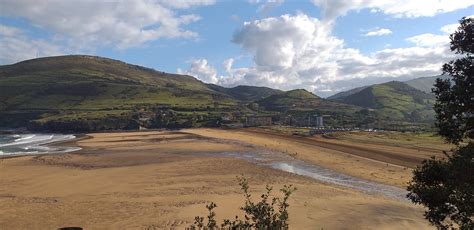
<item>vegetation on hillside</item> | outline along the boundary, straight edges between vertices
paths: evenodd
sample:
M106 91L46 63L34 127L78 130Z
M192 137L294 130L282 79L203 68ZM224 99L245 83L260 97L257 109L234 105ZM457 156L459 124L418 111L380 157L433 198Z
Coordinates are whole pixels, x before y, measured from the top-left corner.
M86 56L63 56L59 57L42 58L0 67L0 118L0 126L28 125L35 129L41 128L49 129L66 125L70 127L81 125L80 129L89 130L137 128L137 125L130 125L124 120L130 120L131 114L138 109L149 106L171 108L177 111L188 110L208 110L218 108L228 108L236 105L237 101L229 96L209 89L207 85L190 76L170 74L105 58ZM14 119L21 115L29 119ZM68 130L65 126L59 130ZM105 123L96 125L92 123Z
M379 119L389 119L415 121L426 121L433 120L434 114L432 107L434 100L434 96L423 92L412 87L402 82L393 81L385 83L369 86L353 94L337 98L336 101L376 110Z
M209 84L210 88L219 92L225 93L231 96L236 99L240 100L244 102L251 102L255 101L260 100L267 97L278 94L283 93L283 91L266 87L248 86L246 86L242 85L231 88L226 88L221 86Z
M400 96L380 87L373 91L379 91L377 98L382 98L384 93L390 93L382 100L376 101L382 107L375 110L321 98L305 90L299 89L286 92L265 87L243 86L228 88L204 83L190 76L171 74L106 58L76 55L58 57L40 58L0 67L0 127L16 127L25 126L34 131L82 132L119 129L158 128L175 128L209 126L214 127L224 124L245 123L246 116L271 116L274 121L297 120L297 125L308 125L307 119L316 115L325 115L326 124L335 127L359 127L393 129L422 125L415 123L430 115L431 107L423 104L426 100L417 94L414 100ZM396 88L397 93L405 93Z
M350 112L361 109L354 106L349 105L331 101L323 99L303 89L295 89L297 90L292 90L282 93L273 95L258 101L257 102L260 106L268 110L277 111L311 111L315 109L319 111L335 111L337 110Z

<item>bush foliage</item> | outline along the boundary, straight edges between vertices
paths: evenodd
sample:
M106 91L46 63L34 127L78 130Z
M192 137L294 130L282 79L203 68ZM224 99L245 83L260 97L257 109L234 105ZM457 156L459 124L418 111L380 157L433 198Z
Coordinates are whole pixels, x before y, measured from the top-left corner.
M240 209L245 213L244 218L240 218L237 216L232 220L226 219L219 225L215 219L216 214L213 210L218 206L212 202L208 205L206 205L208 212L207 218L200 216L196 216L193 224L187 229L194 230L233 229L288 229L288 221L289 217L288 210L289 205L288 200L290 196L296 189L293 185L285 185L280 190L283 194L283 198L277 197L271 197L272 187L268 185L266 187L266 191L260 197L260 201L256 203L252 201L247 178L242 177L238 177L239 184L244 195L245 201L244 205Z

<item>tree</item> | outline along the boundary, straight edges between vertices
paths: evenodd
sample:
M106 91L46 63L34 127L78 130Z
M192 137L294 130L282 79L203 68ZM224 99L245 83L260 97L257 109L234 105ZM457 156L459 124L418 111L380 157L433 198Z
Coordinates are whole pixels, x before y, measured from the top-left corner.
M426 206L429 210L425 212L425 218L439 229L452 229L457 228L469 230L474 229L474 134L474 18L462 18L457 31L450 35L451 43L450 49L461 57L443 65L443 74L449 75L452 79L445 80L437 79L433 92L436 94L436 102L434 107L437 121L436 125L439 130L439 134L444 137L447 141L456 145L451 154L445 153L447 159L438 159L434 157L425 161L413 171L414 175L408 187L409 194L407 196L412 202Z
M452 77L452 79L441 80L437 79L435 86L436 87L433 91L436 95L437 102L434 107L437 115L437 125L439 128L439 133L452 143L458 144L462 139L467 138L474 139L474 71L474 19L470 18L463 18L457 31L450 36L451 42L451 50L458 54L466 56L452 61L443 65L443 73Z

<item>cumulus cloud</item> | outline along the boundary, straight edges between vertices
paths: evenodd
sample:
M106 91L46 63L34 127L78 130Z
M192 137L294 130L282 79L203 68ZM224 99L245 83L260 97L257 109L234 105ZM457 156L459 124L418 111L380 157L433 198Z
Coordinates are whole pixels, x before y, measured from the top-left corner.
M29 59L46 56L62 55L65 51L63 47L59 45L40 39L31 39L27 36L26 32L18 28L10 26L0 24L0 64L4 64L17 62L22 60Z
M474 5L474 0L424 0L422 1L406 0L330 0L312 0L313 4L314 4L321 8L323 15L326 20L332 20L339 16L343 16L348 12L352 10L358 10L366 8L371 9L372 13L379 11L385 14L400 18L404 17L409 18L428 16L433 16L442 13L450 12L468 7Z
M309 66L318 61L307 58L313 52L317 52L321 55L329 55L330 50L337 46L342 45L342 41L328 34L329 29L316 18L311 18L303 14L299 14L295 16L285 15L258 20L250 22L245 22L242 28L234 34L233 41L241 46L246 51L254 54L254 60L257 66L262 70L282 70L292 67L298 60L298 65Z
M200 19L199 15L189 14L179 14L174 9L184 9L196 6L213 4L215 0L181 0L175 1L153 0L102 1L85 0L77 1L49 0L39 2L34 0L0 0L1 9L0 16L7 17L15 17L26 19L30 24L53 34L55 39L67 42L68 46L85 47L106 46L115 47L121 49L140 45L147 42L162 38L194 38L198 36L195 32L185 29L184 26Z
M407 79L440 74L441 65L453 57L449 49L449 39L447 34L414 36L406 40L412 45L405 48L387 48L368 54L363 54L357 49L345 47L343 40L333 35L331 26L315 18L302 14L296 15L285 15L247 22L234 34L233 42L241 46L242 50L253 57L254 65L247 68L232 69L232 64L226 71L230 76L218 78L218 83L230 86L242 84L267 86L283 89L304 88L320 94L325 95L348 89L356 83L368 81L378 83L377 79Z
M364 34L364 36L381 36L385 35L392 34L392 31L390 29L382 28L377 28L375 29L370 31Z
M179 68L177 69L177 73L180 74L184 74L193 76L198 78L198 79L207 83L214 83L212 84L218 83L219 80L217 76L217 72L215 68L209 65L207 59L195 59L190 62L190 66L187 70L183 70Z
M428 33L424 34L422 34L415 36L407 38L406 40L410 42L414 43L418 46L423 47L431 47L441 45L445 45L450 42L449 36L445 34L443 35L439 35Z
M440 28L441 33L443 34L436 34L428 33L422 34L407 38L406 40L410 42L414 43L418 46L424 47L428 47L443 46L449 43L450 41L449 35L453 33L458 29L459 25L458 23L454 24L451 24L445 25Z

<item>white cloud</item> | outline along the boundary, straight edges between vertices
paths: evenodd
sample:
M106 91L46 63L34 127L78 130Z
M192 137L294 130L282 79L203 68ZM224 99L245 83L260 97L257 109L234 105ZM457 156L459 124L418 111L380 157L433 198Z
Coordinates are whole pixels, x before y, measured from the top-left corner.
M4 25L0 25L0 64L7 64L29 59L40 57L49 56L60 55L64 54L65 50L59 45L40 39L30 39L23 30L18 28Z
M234 59L232 58L228 58L230 59L226 59L223 63L224 70L228 73L230 73L232 70L232 66L234 62Z
M392 34L392 31L390 29L382 28L377 28L377 29L370 31L363 35L366 36L381 36L385 35Z
M449 35L453 33L458 29L459 25L460 24L456 23L454 24L449 24L441 27L440 30L443 34L437 34L427 33L414 36L407 38L406 40L410 42L415 44L420 47L428 47L445 46L450 43Z
M450 40L448 35L444 34L443 35L439 35L428 33L424 34L421 34L416 36L410 37L406 39L408 41L416 44L417 46L424 47L443 46L450 43L449 42Z
M366 8L371 9L371 12L377 12L379 11L385 14L400 18L403 17L410 18L428 16L433 16L442 13L450 12L468 7L474 5L474 0L424 0L420 1L412 0L312 0L313 3L321 8L325 19L328 20L332 20L339 16L343 16L348 12L352 10L358 10Z
M442 33L450 34L454 33L458 28L460 26L459 23L455 23L453 24L449 24L442 27L441 27L440 31L444 32ZM474 15L469 15L471 16L466 16L466 18L474 18Z
M342 41L334 37L328 35L328 28L315 18L311 18L303 14L295 16L286 15L247 22L244 25L234 36L233 41L241 46L245 50L254 54L254 60L257 66L262 70L273 70L278 69L280 70L292 67L298 59L298 65L308 67L318 61L306 58L313 52L317 51L323 56L330 56L329 52L336 46L340 46Z
M178 74L184 74L193 76L204 82L209 83L218 83L219 80L217 76L217 72L216 69L209 65L208 61L205 59L195 59L190 62L190 66L187 70L183 70L178 68L177 71Z
M262 3L258 9L258 11L263 13L264 14L268 13L270 10L274 8L279 6L284 3L284 0L266 0L266 1Z
M18 17L26 19L31 24L54 34L55 39L67 41L70 46L88 47L93 46L110 46L120 48L128 48L161 38L194 38L198 36L195 32L182 28L187 24L199 20L199 16L192 14L179 15L174 9L182 9L194 6L214 4L214 0L184 0L180 1L148 0L104 1L83 0L79 1L47 0L39 2L35 0L0 0L1 9L0 16L9 17Z
M10 37L19 35L23 33L23 31L21 31L21 29L14 27L4 25L0 24L0 35L3 36Z
M443 26L440 30L445 33L448 34L454 33L458 28L459 26L459 24L457 23L453 24L451 24Z
M453 55L449 50L449 40L447 34L439 35L419 35L407 39L413 46L405 48L387 48L366 55L355 49L345 47L343 40L332 35L331 26L316 19L303 14L293 15L286 15L247 22L234 35L233 41L241 46L244 51L253 57L254 65L248 68L226 69L230 76L218 78L218 83L231 86L241 84L268 86L282 89L303 88L316 92L340 91L369 80L377 84L379 79L409 79L415 77L439 75L442 64L451 59Z

